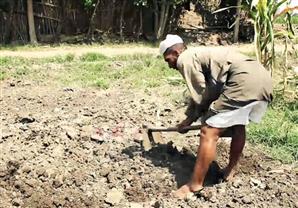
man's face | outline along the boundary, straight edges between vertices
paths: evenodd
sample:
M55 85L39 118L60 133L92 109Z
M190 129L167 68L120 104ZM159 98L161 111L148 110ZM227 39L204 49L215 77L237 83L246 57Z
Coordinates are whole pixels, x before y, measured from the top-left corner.
M168 64L168 65L170 68L177 69L177 65L178 53L175 51L169 51L170 52L166 52L164 55L164 59Z

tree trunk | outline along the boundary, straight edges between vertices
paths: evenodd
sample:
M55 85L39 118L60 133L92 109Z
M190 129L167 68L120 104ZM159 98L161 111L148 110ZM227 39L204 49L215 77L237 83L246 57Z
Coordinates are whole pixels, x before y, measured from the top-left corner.
M139 41L140 35L142 35L143 31L143 10L144 9L140 8L139 15L139 25L140 23L137 35L137 38Z
M33 1L31 0L27 0L27 13L28 21L29 31L30 43L32 44L36 44L37 42L36 34L35 29L34 17L33 8Z
M13 16L14 8L15 4L14 6L14 1L13 1L9 3L8 13L7 17L4 12L3 14L5 15L3 15L5 20L6 20L6 24L4 26L5 30L4 28L4 42L5 44L9 44L11 41L11 34L14 29Z
M87 38L88 42L90 42L91 43L93 39L94 27L94 19L96 15L96 13L100 3L100 0L97 0L97 2L93 11L93 13L90 19L89 27L88 29Z
M157 0L153 0L154 8L154 30L155 38L157 38L159 23L159 10Z
M168 21L168 17L170 5L168 2L165 3L166 5L163 21L159 24L161 24L160 27L159 35L159 39L164 36L165 28L166 28L166 24Z
M156 34L157 39L160 39L164 34L166 23L168 19L168 16L170 4L166 1L165 0L163 1L162 2L160 16L159 25L157 35Z
M241 8L240 8L242 1L243 0L237 0L237 4L236 17L234 29L233 40L234 43L238 42L239 34L240 18Z
M59 5L61 8L59 15L59 19L60 21L58 23L57 28L54 39L55 42L60 41L60 37L62 29L65 23L66 15L66 5L68 4L68 0L64 0L59 2Z
M120 21L119 28L120 26L119 30L120 36L121 41L123 41L123 36L124 20L124 14L126 2L126 0L123 0L121 10L120 17Z
M117 0L113 0L112 2L112 6L111 11L110 21L108 25L109 25L109 27L108 31L114 32L115 31L119 29L114 26L117 24L114 24L115 20L114 15L115 17L116 4L117 6L116 1Z

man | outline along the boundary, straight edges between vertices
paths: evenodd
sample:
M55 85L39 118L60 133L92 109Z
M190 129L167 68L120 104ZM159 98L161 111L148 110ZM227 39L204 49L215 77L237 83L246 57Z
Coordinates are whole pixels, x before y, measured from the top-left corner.
M229 162L227 166L223 170L223 174L224 180L232 179L234 167L236 166L245 144L245 126L251 121L259 123L266 110L268 103L272 101L272 83L270 73L258 62L241 54L220 48L221 49L187 49L180 37L176 35L167 35L166 39L160 43L160 51L170 68L174 68L180 72L185 80L191 96L191 101L186 112L187 117L178 126L180 133L185 133L184 128L190 125L200 117L203 125L201 129L200 140L200 145L197 152L197 157L191 181L176 190L175 195L180 198L185 198L188 194L192 192L196 193L203 189L203 182L211 162L215 159L216 149L216 144L219 137L228 129L232 137Z

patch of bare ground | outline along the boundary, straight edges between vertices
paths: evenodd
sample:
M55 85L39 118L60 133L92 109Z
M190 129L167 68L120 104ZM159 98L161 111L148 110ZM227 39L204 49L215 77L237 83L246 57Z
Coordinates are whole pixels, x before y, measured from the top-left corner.
M228 162L228 142L223 141L218 144L218 156L211 166L206 181L206 188L200 197L194 197L184 201L172 198L170 193L189 179L194 164L195 158L193 154L198 146L198 132L193 132L182 136L174 133L170 134L163 134L166 141L171 143L156 146L146 153L141 145L141 128L143 123L170 126L175 125L183 115L179 105L162 98L156 91L147 91L111 89L105 91L92 88L64 88L44 86L37 86L33 83L21 81L11 84L11 81L2 81L1 86L1 96L0 103L1 107L0 168L0 207L129 207L133 208L144 207L297 207L298 169L290 165L284 165L272 159L260 150L253 146L248 144L244 151L238 173L232 182L220 183L218 170Z

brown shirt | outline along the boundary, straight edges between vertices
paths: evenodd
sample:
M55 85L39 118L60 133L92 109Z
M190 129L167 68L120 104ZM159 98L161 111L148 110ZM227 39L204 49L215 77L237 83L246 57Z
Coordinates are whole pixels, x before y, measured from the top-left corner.
M188 49L181 53L178 59L177 64L178 69L184 78L190 93L192 99L186 113L187 116L197 118L201 116L203 112L210 110L214 113L222 112L237 109L257 100L262 100L270 102L272 99L272 82L270 74L260 63L246 56L239 53L222 48L206 48L202 49Z

